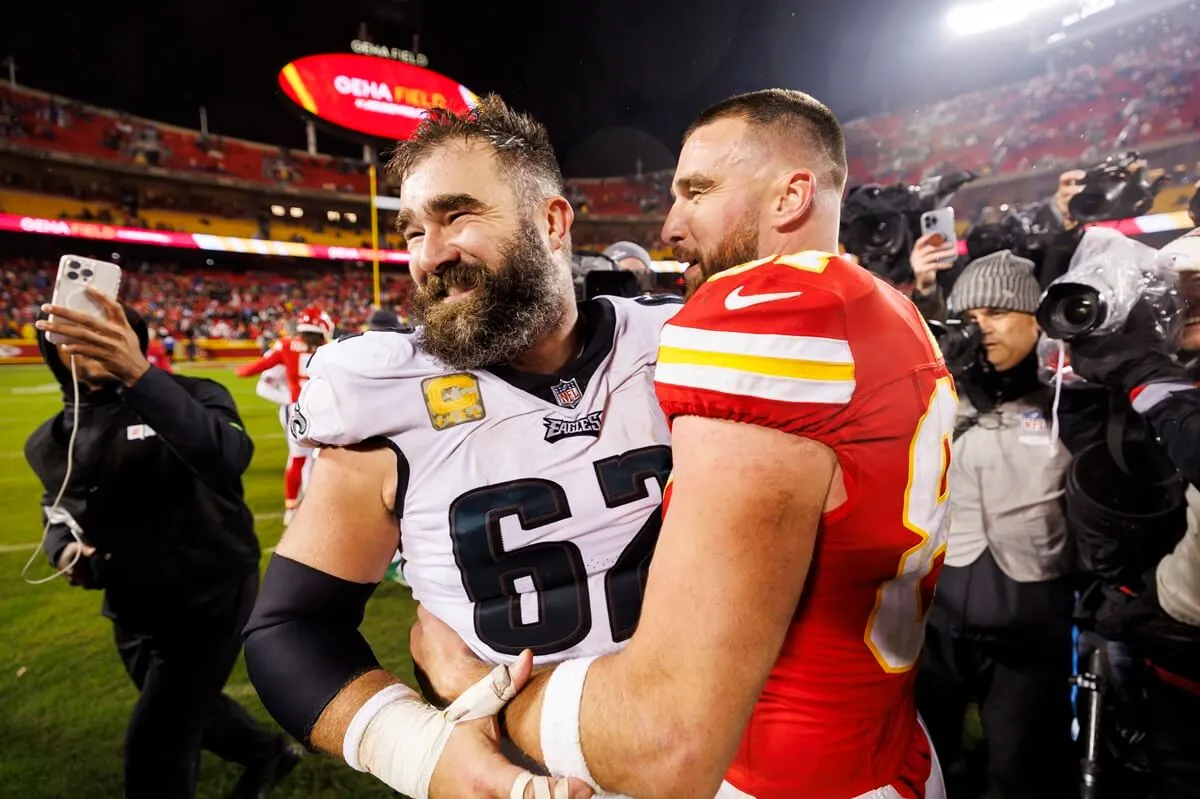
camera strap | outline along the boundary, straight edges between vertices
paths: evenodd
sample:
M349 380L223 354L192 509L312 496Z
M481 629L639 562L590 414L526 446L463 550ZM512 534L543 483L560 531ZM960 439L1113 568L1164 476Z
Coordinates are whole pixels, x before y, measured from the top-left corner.
M1109 452L1114 462L1123 474L1132 476L1124 456L1124 446L1125 438L1128 427L1128 407L1119 396L1113 393L1110 397L1110 408L1106 428L1106 438Z

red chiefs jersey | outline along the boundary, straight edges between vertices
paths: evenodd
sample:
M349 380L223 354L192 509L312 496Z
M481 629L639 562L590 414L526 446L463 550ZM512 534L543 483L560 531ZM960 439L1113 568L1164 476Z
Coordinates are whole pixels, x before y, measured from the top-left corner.
M918 721L912 685L923 641L924 620L944 554L947 531L947 473L957 400L951 379L928 329L910 301L859 266L826 253L803 253L755 261L712 277L664 328L656 376L657 395L668 418L691 415L751 423L819 441L834 450L844 476L848 500L823 516L804 595L726 779L734 787L755 799L847 799L883 787L889 795L921 799L932 770L930 748Z
M255 362L239 367L236 372L239 377L247 377L259 374L280 364L284 365L292 403L297 402L303 383L308 379L307 370L307 363L313 351L299 338L280 337L267 354Z

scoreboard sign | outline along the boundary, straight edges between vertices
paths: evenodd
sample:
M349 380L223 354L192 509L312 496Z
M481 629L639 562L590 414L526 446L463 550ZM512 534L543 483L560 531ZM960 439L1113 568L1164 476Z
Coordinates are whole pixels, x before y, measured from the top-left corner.
M365 55L349 54L325 54L301 58L286 65L279 74L278 83L284 95L311 116L338 129L363 136L393 140L409 139L429 109L444 108L461 113L473 108L478 102L477 96L464 86L443 75L412 64Z

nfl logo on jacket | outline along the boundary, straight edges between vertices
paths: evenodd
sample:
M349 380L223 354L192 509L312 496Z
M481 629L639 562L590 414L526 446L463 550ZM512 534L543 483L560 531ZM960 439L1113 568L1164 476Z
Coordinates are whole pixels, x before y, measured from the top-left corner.
M572 378L568 380L561 380L556 384L550 387L557 404L566 408L574 408L579 404L582 399L582 391L576 379Z

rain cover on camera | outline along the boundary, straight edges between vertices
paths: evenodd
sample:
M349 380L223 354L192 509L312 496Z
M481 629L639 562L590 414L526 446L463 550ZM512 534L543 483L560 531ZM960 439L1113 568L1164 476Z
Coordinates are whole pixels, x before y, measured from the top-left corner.
M1103 298L1108 310L1102 323L1088 335L1103 335L1120 331L1133 308L1140 300L1146 303L1154 315L1156 336L1169 343L1170 352L1177 349L1184 319L1184 308L1175 271L1171 267L1170 259L1153 248L1131 239L1111 228L1092 227L1086 231L1066 273L1050 285L1079 284L1094 288Z
M1060 367L1063 387L1091 385L1075 373L1071 367L1069 349L1059 341L1042 334L1039 338L1036 348L1039 380L1044 384L1053 386L1058 378Z

